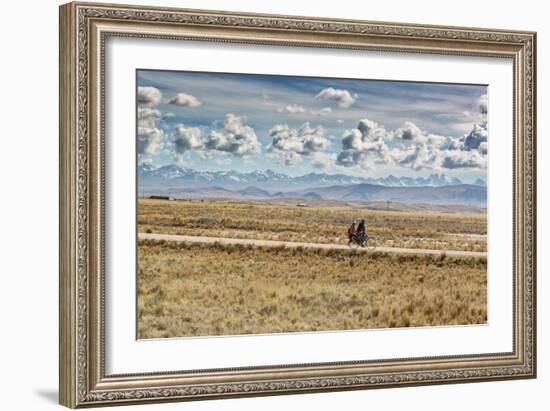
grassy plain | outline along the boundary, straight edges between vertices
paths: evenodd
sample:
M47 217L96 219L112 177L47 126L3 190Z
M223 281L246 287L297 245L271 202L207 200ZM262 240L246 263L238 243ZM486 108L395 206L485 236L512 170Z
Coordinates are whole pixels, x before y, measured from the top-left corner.
M363 218L367 220L369 234L376 237L378 246L448 250L487 251L487 222L485 213L470 214L456 213L386 211L374 210L349 206L343 203L327 204L313 204L309 207L297 207L296 202L264 202L217 200L193 200L175 201L140 199L138 205L138 231L143 232L219 237L276 240L321 243L343 243L347 242L346 231L351 221Z
M147 338L331 330L464 324L482 324L487 321L486 258L404 254L364 253L345 250L262 247L141 240L139 244L138 311L138 338ZM257 220L264 227L277 227L266 213L265 221ZM149 211L157 210L161 204L148 201ZM191 227L192 215L186 214L185 227ZM299 226L287 233L302 233L303 227ZM377 217L392 222L392 217L383 214ZM419 218L418 229L428 230ZM440 227L446 231L457 227ZM472 221L472 232L477 224ZM270 236L277 231L269 229ZM295 218L291 224L298 224ZM154 227L175 227L158 225Z

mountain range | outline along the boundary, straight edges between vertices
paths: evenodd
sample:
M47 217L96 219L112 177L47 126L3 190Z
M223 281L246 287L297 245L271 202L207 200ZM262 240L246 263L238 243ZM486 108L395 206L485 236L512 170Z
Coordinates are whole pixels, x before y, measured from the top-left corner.
M311 173L296 177L268 170L245 173L234 171L200 171L174 165L155 167L148 164L141 164L138 168L138 178L140 195L146 196L155 195L170 196L180 198L274 199L330 200L349 201L377 201L407 203L446 204L486 207L487 192L485 180L477 179L473 184L465 184L456 177L450 178L443 174L433 174L427 177L397 177L390 175L386 177L360 177L341 174Z
M384 177L362 177L340 174L314 173L314 172L295 177L282 173L278 173L269 169L243 173L232 170L228 171L200 171L175 165L170 165L159 167L146 163L138 165L139 184L153 182L160 183L161 181L186 183L190 186L209 184L231 189L239 189L254 185L262 185L265 189L286 190L290 188L320 187L334 185L371 184L389 187L426 187L455 186L463 184L461 180L455 177L450 178L444 174L432 174L427 177L398 177L391 175ZM485 186L485 181L479 178L472 185Z

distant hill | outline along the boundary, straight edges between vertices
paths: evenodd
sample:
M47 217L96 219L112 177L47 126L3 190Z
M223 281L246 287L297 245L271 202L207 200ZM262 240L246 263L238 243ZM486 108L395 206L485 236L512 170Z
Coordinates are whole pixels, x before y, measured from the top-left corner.
M257 187L247 187L247 188L239 190L236 192L243 196L254 197L263 198L268 197L272 196L270 195L272 194L265 190L263 190Z
M451 204L486 207L487 195L485 187L464 184L451 186L431 187L386 187L378 185L368 184L356 184L358 185L320 187L313 189L295 191L286 193L284 197L291 198L307 198L315 194L318 199L331 200L362 201L386 201L404 203Z

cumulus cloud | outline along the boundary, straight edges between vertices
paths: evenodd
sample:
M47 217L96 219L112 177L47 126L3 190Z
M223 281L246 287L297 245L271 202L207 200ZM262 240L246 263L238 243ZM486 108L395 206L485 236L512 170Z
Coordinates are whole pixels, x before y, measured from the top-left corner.
M245 118L230 113L225 116L224 123L224 127L222 131L212 131L209 135L204 143L204 147L208 150L212 150L229 153L239 157L244 157L260 152L261 146L254 131L251 127L244 125Z
M483 122L484 123L475 124L470 132L460 137L451 139L450 143L448 145L448 149L453 150L463 150L467 151L472 150L478 150L482 151L487 149L487 140L488 136L487 123Z
M425 145L413 145L406 151L397 153L393 153L396 161L400 165L408 167L414 170L429 169L447 169L470 168L480 169L485 168L487 164L487 160L485 155L479 151L475 150L469 151L432 148Z
M403 126L399 128L394 132L394 136L403 140L422 144L426 144L430 146L440 147L449 141L448 137L430 133L420 129L417 125L412 122L406 121Z
M163 133L161 129L153 128L148 128L138 127L137 144L137 150L139 155L143 156L147 156L154 155L159 153L161 148L161 140L163 136Z
M486 168L487 162L487 123L475 124L470 133L458 138L438 136L421 131L416 137L416 143L412 144L405 152L395 152L394 157L399 164L418 170L425 168L446 169L469 168Z
M358 167L369 170L375 164L392 164L416 170L431 169L485 168L487 161L487 128L485 123L475 125L470 133L458 138L447 137L427 132L411 122L406 122L394 131L388 131L381 125L369 119L362 119L356 128L344 132L342 136L342 149L336 160L336 164L346 167Z
M239 157L246 157L259 152L261 148L261 146L254 131L251 127L244 125L244 117L237 116L233 114L227 114L225 117L222 130L213 130L204 138L201 129L196 127L188 127L182 124L178 124L174 129L174 137L171 142L174 153L176 159L181 159L183 154L189 151L194 151L200 158L210 158L213 153L217 152L224 155L233 155Z
M425 143L426 142L429 146L436 147L441 147L448 143L449 141L449 137L433 134L432 135L431 133L427 135Z
M357 151L353 150L342 150L338 155L336 160L336 164L340 166L347 167L359 167L365 169L371 169L372 167L370 164L369 157L366 152Z
M481 124L475 124L473 128L470 133L465 136L464 141L464 148L468 150L478 149L482 143L487 143L488 132L487 127L487 123L483 123Z
M330 146L330 140L324 134L324 129L320 126L316 127L312 127L306 122L301 127L294 129L285 124L280 124L276 125L270 130L269 134L272 139L271 143L268 147L268 152L284 154L294 152L293 158L295 159L301 155L311 155L322 151L326 149Z
M487 94L485 94L479 97L478 105L480 113L485 114L489 113L488 112L488 98Z
M474 150L469 151L451 150L444 150L438 153L440 162L440 168L452 169L461 168L486 168L487 164L487 158L480 151Z
M393 160L399 165L410 168L414 170L420 170L426 168L439 168L440 162L438 156L439 150L436 148L430 147L422 143L417 143L403 149L394 149L391 153Z
M201 101L197 98L195 96L183 93L179 93L169 101L169 105L170 104L182 107L197 107L201 105Z
M447 147L448 149L453 150L464 150L464 137L460 137L462 138L455 138L451 139Z
M201 129L194 127L186 127L180 124L175 127L175 137L174 141L173 141L176 153L182 154L187 151L200 149L203 147L203 143L201 140Z
M488 147L487 142L482 142L481 144L480 142L479 151L480 153L486 155L488 152Z
M358 97L358 94L351 94L348 90L342 89L335 89L330 87L322 90L317 94L316 98L319 99L335 101L339 107L344 109L348 108L355 102Z
M405 122L403 127L398 128L395 133L396 137L400 138L404 140L417 140L423 137L423 133L421 129L411 122Z
M162 138L164 134L162 130L157 126L157 122L162 118L160 111L149 107L138 107L137 120L137 124L138 128L137 133L137 151L142 160L149 156L157 154L160 152Z
M337 157L336 162L338 165L346 167L359 167L365 169L371 169L374 164L384 164L391 163L390 151L385 141L393 139L393 134L377 123L368 119L361 119L356 128L344 131L342 138L342 150Z
M147 128L155 128L158 120L162 118L162 116L159 110L148 107L138 107L138 114L137 112L138 120L138 127Z
M137 100L138 104L154 106L160 103L162 97L162 93L157 88L153 87L138 87Z
M278 113L282 113L297 114L304 113L305 111L304 107L296 104L292 104L294 105L289 105L279 108L276 110Z

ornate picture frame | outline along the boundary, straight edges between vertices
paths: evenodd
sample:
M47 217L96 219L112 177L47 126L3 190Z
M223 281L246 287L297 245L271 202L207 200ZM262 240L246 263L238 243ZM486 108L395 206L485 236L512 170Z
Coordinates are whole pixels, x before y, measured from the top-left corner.
M149 7L83 3L76 2L60 6L60 374L60 403L71 408L151 402L176 401L346 390L528 378L536 378L536 38L536 33L528 32L312 18ZM264 366L108 375L105 369L105 292L105 207L109 206L105 201L105 41L114 37L151 39L196 40L210 42L384 51L440 55L494 57L511 60L513 64L513 108L514 240L513 329L513 351L470 355L299 364L270 366L267 357Z

